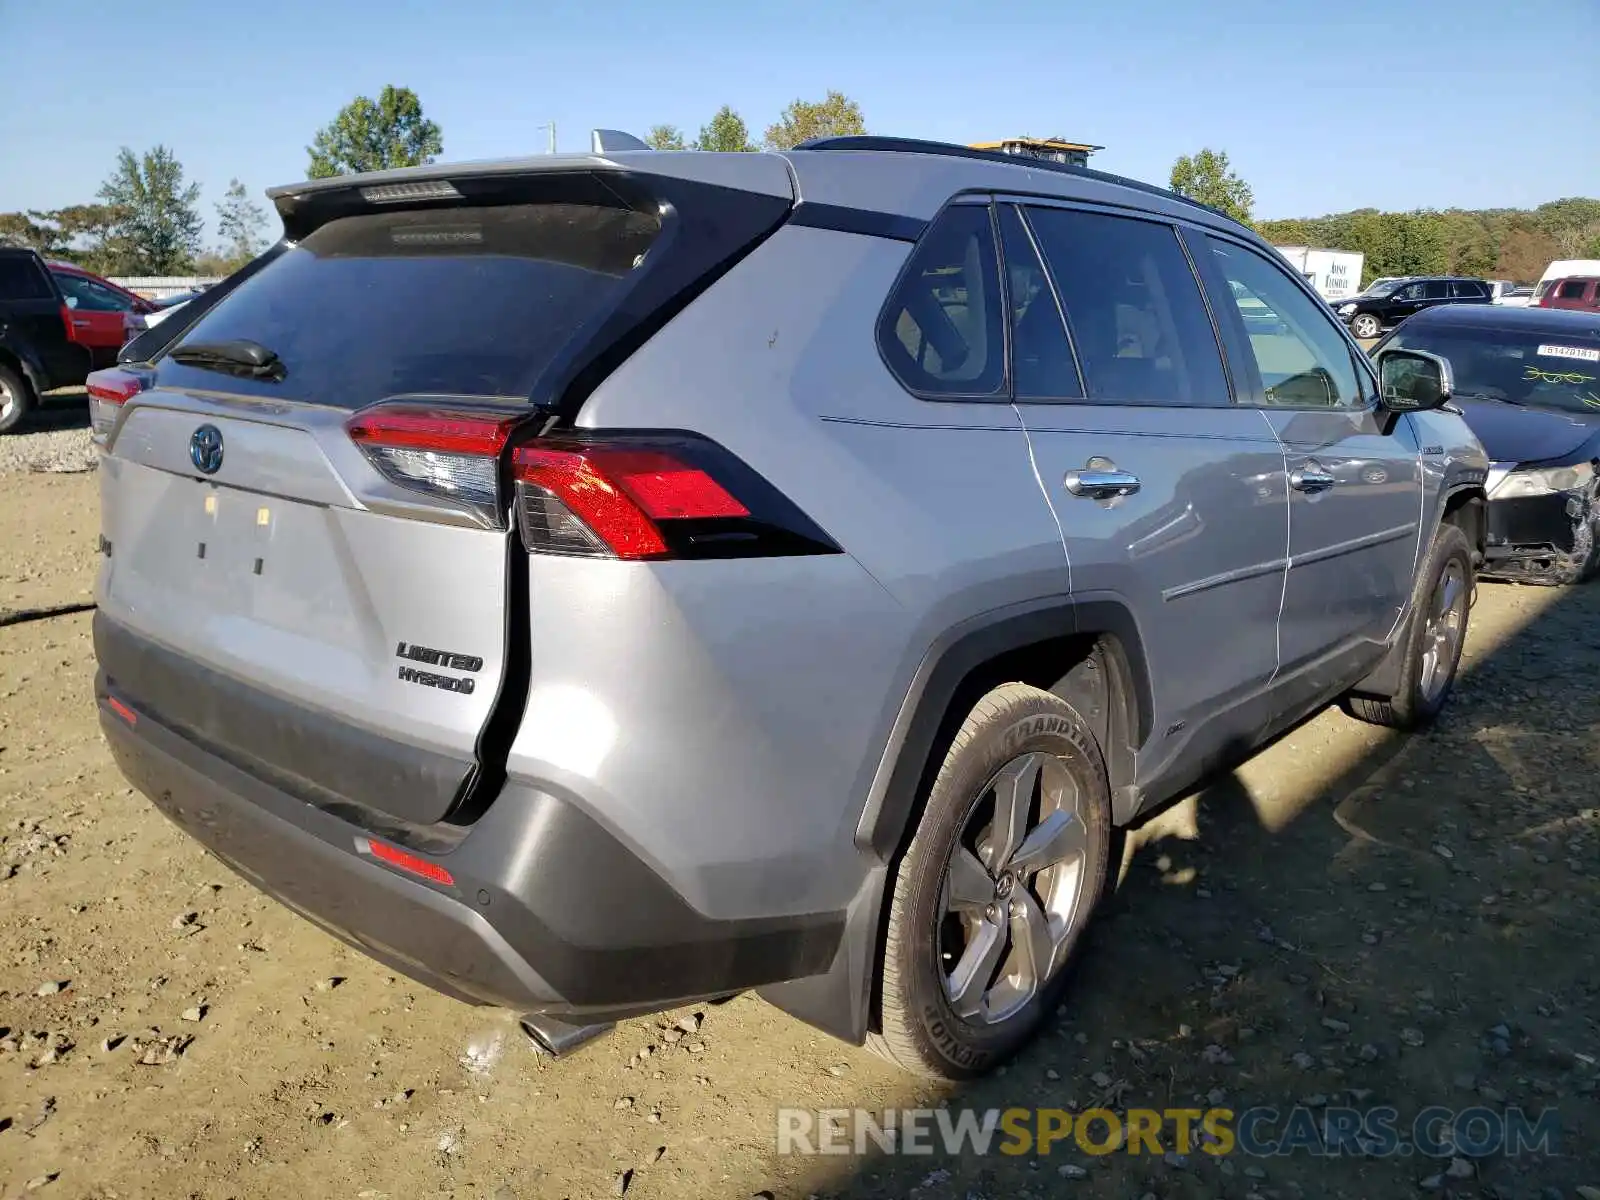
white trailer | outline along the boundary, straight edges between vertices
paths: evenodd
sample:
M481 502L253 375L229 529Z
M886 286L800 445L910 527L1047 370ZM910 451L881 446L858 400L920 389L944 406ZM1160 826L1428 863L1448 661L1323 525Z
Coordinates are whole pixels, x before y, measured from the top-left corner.
M1298 246L1280 246L1275 248L1314 288L1327 301L1334 303L1360 294L1364 253Z

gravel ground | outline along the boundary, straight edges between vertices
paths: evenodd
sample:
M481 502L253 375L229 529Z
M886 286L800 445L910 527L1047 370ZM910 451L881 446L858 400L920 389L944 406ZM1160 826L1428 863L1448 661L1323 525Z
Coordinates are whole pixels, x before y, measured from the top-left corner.
M44 407L31 414L19 431L0 436L0 476L21 472L46 473L77 473L95 470L97 453L90 442L85 394L80 388L48 394Z
M1004 1073L964 1090L924 1085L749 998L633 1021L565 1061L535 1057L506 1015L459 1006L389 973L261 896L165 824L114 772L95 725L88 613L0 627L0 1197L450 1197L466 1200L848 1196L962 1200L1079 1195L1111 1200L1304 1200L1434 1196L1583 1200L1600 1198L1595 1056L1600 1055L1600 847L1594 783L1600 754L1600 586L1562 591L1484 585L1475 608L1462 687L1440 726L1427 737L1394 738L1329 710L1149 824L1130 841L1124 884L1093 930L1060 1023ZM1562 1132L1558 1157L1216 1158L1058 1152L1047 1158L777 1158L774 1109L943 1103L981 1107L1394 1105L1405 1123L1428 1106L1557 1109ZM94 568L94 477L15 474L0 486L0 607L74 602L87 592Z

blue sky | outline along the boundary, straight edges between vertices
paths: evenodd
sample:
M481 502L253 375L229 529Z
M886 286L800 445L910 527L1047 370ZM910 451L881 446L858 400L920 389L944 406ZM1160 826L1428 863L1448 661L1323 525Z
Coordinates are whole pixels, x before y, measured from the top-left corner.
M811 5L743 0L552 0L532 1L281 0L262 9L186 0L147 0L93 17L83 6L0 0L0 212L89 201L122 146L170 145L202 191L205 217L235 175L253 192L304 177L307 143L344 103L390 82L413 88L443 130L447 160L541 152L553 119L562 149L581 150L595 125L640 132L660 121L694 132L721 103L733 104L758 135L788 101L838 88L861 102L871 131L970 142L1030 132L1104 144L1095 166L1164 184L1174 157L1208 145L1226 151L1255 190L1258 217L1312 215L1358 207L1530 206L1566 195L1600 196L1600 90L1594 86L1600 7L1596 0L1170 0L955 2L944 0L813 0Z

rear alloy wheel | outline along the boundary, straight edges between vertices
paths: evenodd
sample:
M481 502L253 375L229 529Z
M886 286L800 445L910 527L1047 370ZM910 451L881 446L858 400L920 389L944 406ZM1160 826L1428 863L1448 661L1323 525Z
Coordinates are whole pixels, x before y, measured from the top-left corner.
M958 1080L982 1074L1019 1050L1059 1002L1067 978L1066 965L1104 887L1110 843L1109 795L1101 751L1079 714L1055 695L1019 683L996 688L975 706L958 733L934 783L924 815L894 879L882 973L881 1032L869 1040L874 1050L911 1071Z
M1381 331L1381 326L1377 317L1371 314L1363 313L1355 316L1352 321L1351 328L1355 337L1362 340L1370 340L1378 337Z
M0 365L0 434L8 432L18 425L32 406L32 392L25 379L7 365Z

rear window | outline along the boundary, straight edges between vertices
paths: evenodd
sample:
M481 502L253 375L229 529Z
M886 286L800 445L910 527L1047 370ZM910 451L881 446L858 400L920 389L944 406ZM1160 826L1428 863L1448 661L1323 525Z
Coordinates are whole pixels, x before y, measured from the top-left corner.
M241 339L257 342L276 353L284 368L280 381L243 379L165 360L159 365L162 385L239 392L354 410L387 397L424 394L527 399L537 378L582 326L608 310L661 229L657 216L625 209L578 205L542 204L432 211L387 212L342 218L322 227L246 280L187 331L178 345Z
M20 255L0 255L0 299L9 300L45 299L52 298L52 293L44 274L35 264L31 257Z

